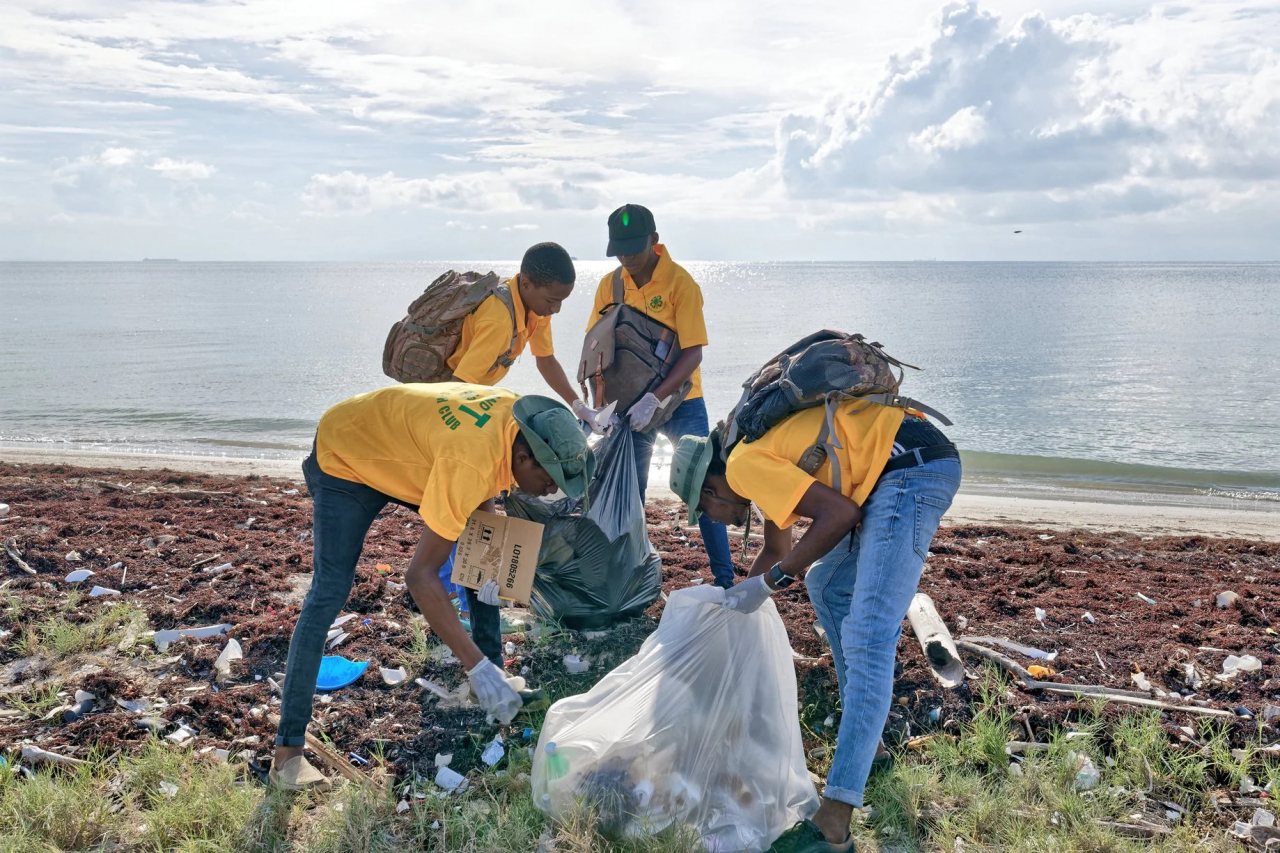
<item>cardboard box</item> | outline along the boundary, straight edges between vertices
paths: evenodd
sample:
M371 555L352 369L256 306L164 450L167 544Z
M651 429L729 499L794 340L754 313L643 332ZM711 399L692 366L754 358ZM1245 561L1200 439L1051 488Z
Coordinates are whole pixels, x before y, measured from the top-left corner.
M544 525L527 520L477 510L468 520L466 527L458 542L451 581L455 584L478 590L491 579L497 580L500 597L529 605Z

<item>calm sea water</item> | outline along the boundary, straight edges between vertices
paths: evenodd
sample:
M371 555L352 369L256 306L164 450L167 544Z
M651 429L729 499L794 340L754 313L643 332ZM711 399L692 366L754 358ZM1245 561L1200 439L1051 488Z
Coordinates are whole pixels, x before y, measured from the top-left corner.
M1275 347L1280 286L1279 264L753 263L687 262L703 289L711 343L705 354L704 381L712 415L721 417L737 398L741 381L778 350L819 327L862 332L923 372L909 372L903 390L946 413L957 423L947 433L969 453L968 472L1173 484L1254 494L1280 491L1280 358ZM513 261L453 263L0 264L0 442L77 448L246 455L295 455L308 448L317 419L328 406L353 394L388 384L379 358L387 328L429 281L449 267L515 272ZM580 288L553 323L556 345L566 370L572 374L596 280L613 267L604 261L578 263ZM527 353L504 383L517 391L548 393Z

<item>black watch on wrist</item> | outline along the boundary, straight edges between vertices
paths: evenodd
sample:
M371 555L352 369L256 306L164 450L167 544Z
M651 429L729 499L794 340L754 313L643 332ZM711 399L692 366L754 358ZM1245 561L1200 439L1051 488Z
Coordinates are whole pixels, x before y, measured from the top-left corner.
M795 576L789 575L782 571L780 561L771 567L766 574L766 578L769 586L775 590L784 589L792 585L796 580Z

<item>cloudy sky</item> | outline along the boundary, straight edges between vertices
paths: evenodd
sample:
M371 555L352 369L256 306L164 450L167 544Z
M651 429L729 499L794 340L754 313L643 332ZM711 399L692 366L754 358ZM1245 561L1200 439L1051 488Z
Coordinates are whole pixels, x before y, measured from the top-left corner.
M977 3L717 0L486 1L212 0L8 0L0 6L0 259L133 260L147 255L216 260L510 259L536 240L557 240L583 259L603 256L607 212L627 200L648 204L676 257L708 259L888 259L1275 260L1280 253L1280 1L1156 4L1111 0L983 0Z

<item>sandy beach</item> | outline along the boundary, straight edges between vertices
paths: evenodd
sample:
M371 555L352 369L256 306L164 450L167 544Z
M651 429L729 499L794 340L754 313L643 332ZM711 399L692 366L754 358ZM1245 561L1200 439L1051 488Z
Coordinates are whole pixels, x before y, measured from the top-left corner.
M944 521L949 525L980 524L1027 526L1055 530L1123 531L1140 536L1195 535L1280 541L1280 505L1272 506L1255 502L1234 506L1172 503L1140 492L1123 493L1079 490L1063 493L1062 500L1027 496L1010 487L1005 494L996 485L964 486ZM252 476L299 481L299 461L216 456L174 455L0 447L0 463L72 465L128 471L172 471L218 477ZM665 486L666 479L657 472L650 479L650 502L675 501L675 497Z

